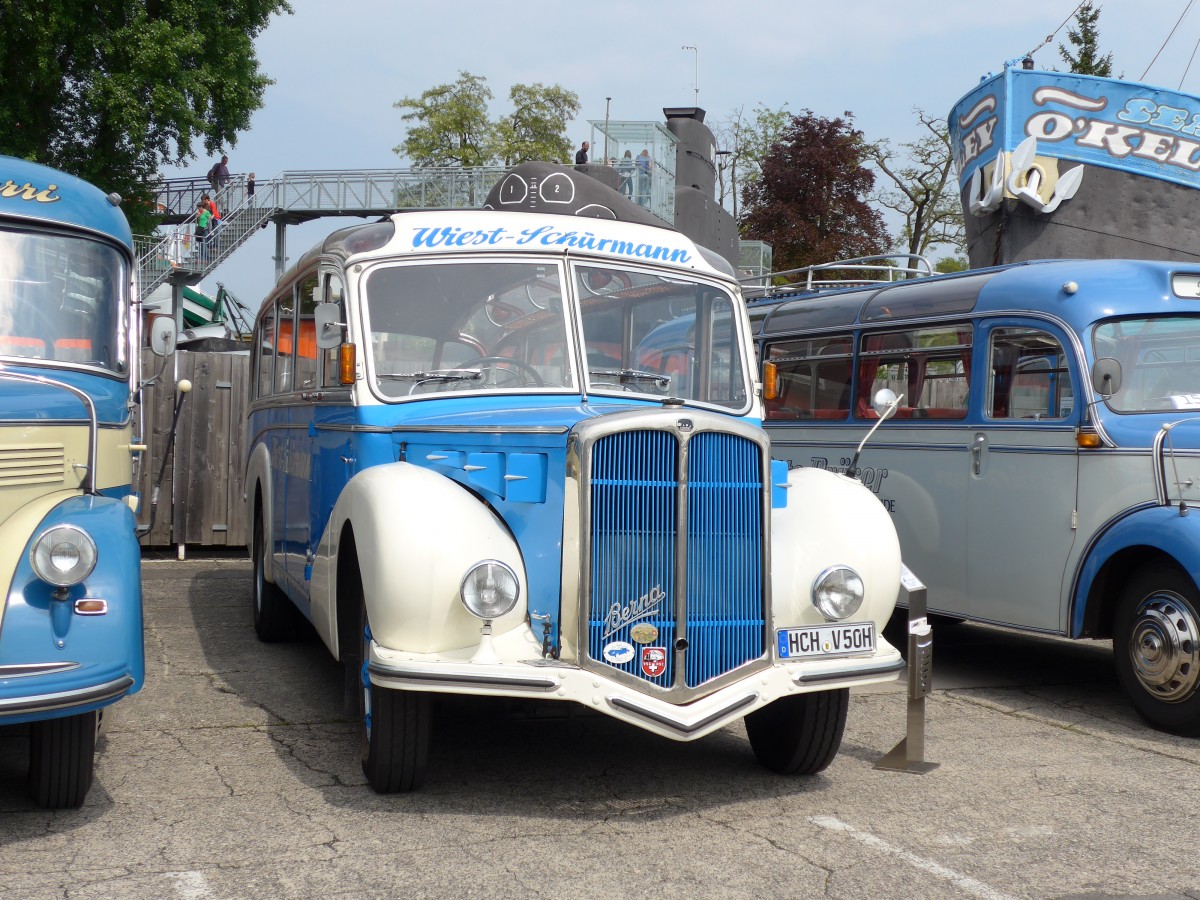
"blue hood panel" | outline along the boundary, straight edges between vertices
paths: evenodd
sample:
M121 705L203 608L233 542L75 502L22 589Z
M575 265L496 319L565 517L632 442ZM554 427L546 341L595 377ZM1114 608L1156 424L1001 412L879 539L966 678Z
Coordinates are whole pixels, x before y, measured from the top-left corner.
M73 419L83 421L87 420L87 411L83 401L71 392L61 387L2 377L4 370L0 370L0 421L55 420ZM102 423L123 423L128 417L128 386L126 381L82 372L30 367L10 367L7 371L63 382L87 393L95 403L97 418Z

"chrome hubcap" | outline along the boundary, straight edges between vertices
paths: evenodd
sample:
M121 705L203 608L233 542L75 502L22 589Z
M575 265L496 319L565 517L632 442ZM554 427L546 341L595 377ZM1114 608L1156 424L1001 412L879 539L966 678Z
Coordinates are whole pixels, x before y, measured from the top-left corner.
M1176 594L1156 593L1142 600L1136 612L1129 644L1129 652L1135 674L1145 689L1156 698L1165 702L1179 702L1189 697L1194 691L1200 678L1200 630L1194 609Z

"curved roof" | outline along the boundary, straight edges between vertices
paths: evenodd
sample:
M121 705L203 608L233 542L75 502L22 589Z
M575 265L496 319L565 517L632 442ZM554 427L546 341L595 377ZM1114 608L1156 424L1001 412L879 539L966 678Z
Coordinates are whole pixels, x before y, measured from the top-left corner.
M78 227L110 238L131 249L131 231L124 215L99 188L79 178L46 166L8 156L0 156L0 217L11 217Z

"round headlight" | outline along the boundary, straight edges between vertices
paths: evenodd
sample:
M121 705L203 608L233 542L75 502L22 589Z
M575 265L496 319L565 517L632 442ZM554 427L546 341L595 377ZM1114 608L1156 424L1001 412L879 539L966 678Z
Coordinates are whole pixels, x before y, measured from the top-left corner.
M75 526L64 525L48 529L35 540L31 552L31 565L38 578L57 587L69 587L80 583L91 574L97 559L97 550L94 542L88 534Z
M519 582L511 568L498 560L486 560L478 563L469 570L461 585L461 599L467 610L480 619L493 620L510 612L516 605L519 595Z
M821 573L813 584L812 601L815 606L827 620L835 621L845 619L857 612L864 598L864 585L861 577L852 569L846 566L833 566Z

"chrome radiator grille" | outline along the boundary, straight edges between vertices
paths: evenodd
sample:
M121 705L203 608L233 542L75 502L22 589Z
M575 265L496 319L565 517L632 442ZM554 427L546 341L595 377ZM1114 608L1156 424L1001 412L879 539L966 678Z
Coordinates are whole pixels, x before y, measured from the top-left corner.
M667 690L686 693L764 656L765 590L763 449L756 441L720 430L628 430L599 438L591 445L590 470L583 479L589 493L587 583L587 650L592 661Z

